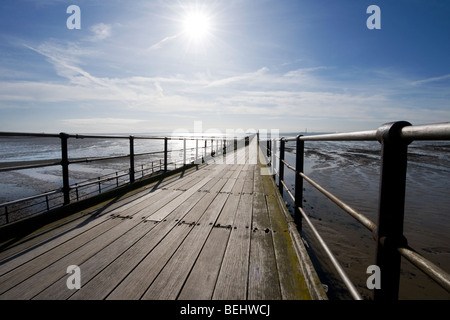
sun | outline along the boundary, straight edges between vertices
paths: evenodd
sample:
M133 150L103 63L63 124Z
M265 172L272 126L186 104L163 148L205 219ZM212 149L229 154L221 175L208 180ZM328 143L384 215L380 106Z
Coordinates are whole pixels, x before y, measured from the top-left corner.
M200 11L195 11L187 12L183 19L182 24L183 35L184 34L192 41L196 43L200 43L206 40L211 32L211 17L207 13Z

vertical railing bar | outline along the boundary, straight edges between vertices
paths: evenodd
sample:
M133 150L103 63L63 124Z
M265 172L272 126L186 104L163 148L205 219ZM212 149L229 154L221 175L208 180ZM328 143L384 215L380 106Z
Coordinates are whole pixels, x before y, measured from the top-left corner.
M404 211L406 179L407 163L407 152L409 141L401 139L401 131L403 127L410 126L409 122L399 121L401 122L388 123L380 127L377 131L377 140L382 144L381 159L380 182L378 216L378 226L376 232L377 245L376 246L376 265L380 268L381 276L381 288L374 290L374 300L398 300L401 264L401 256L396 247L401 245L406 246L406 240L403 235Z
M186 138L184 138L183 141L183 151L184 149L183 158L183 165L186 165L186 152L187 154L186 145Z
M46 200L46 206L48 212L49 208L50 210L49 203L48 195L45 196Z
M283 163L285 156L285 142L284 138L281 138L280 141L280 146L279 171L278 169L279 175L279 191L282 197L283 193L283 187L281 181L284 181L284 163Z
M196 140L196 145L195 158L194 163L196 164L200 163L198 161L198 141L200 140L196 139L195 142Z
M130 183L134 183L135 179L135 165L134 160L135 162L134 147L134 136L130 135L129 138L130 146L129 144L130 150L130 167L129 171Z
M70 196L69 173L68 144L68 139L69 135L65 133L60 133L61 147L61 164L62 168L63 184L64 206L70 203Z
M164 171L167 171L168 165L168 139L166 136L164 139Z
M300 140L302 135L298 135L296 141L296 157L295 188L295 200L294 219L297 226L301 231L302 227L302 223L301 214L298 208L303 208L303 179L299 173L304 173L304 141Z

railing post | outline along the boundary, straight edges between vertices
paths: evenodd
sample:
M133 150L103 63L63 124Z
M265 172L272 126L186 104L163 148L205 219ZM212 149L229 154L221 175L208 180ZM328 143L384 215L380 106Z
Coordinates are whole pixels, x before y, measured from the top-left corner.
M186 165L186 156L187 152L186 147L186 138L184 138L183 141L183 151L184 149L183 158L183 165Z
M134 145L134 136L130 136L129 138L130 146L130 170L129 168L130 183L133 183L135 180L135 164Z
M381 145L381 165L379 199L378 216L378 226L375 232L377 243L376 264L380 269L380 289L374 289L374 300L397 300L398 298L401 261L401 256L397 249L398 245L406 245L406 240L403 235L404 208L407 164L407 152L408 144L412 141L406 141L401 139L400 134L403 127L412 125L409 122L400 122L388 123L380 127L377 131L377 138Z
M197 137L196 141L196 145L195 158L194 162L195 164L199 164L198 157L198 141L199 141Z
M211 144L210 148L211 148L210 152L210 156L213 157L214 155L213 144L214 146L213 141L213 139L211 139Z
M301 135L298 135L296 141L296 158L295 189L295 200L294 219L297 226L300 231L302 228L302 223L301 214L299 208L302 208L303 198L303 179L300 175L304 170L304 142L301 138Z
M284 187L283 186L282 181L284 181L284 165L283 161L285 157L285 142L284 138L281 138L280 141L280 147L279 166L279 191L282 196Z
M270 145L271 162L273 170L272 171L273 174L272 175L274 180L276 180L276 176L277 162L276 154L277 146L277 141L278 140L275 139L271 140Z
M167 171L168 165L168 139L166 136L164 139L164 171Z
M68 147L67 140L68 142L69 135L65 133L60 133L61 145L61 164L62 168L63 186L63 191L64 205L66 205L70 203L70 195L69 174L69 170Z

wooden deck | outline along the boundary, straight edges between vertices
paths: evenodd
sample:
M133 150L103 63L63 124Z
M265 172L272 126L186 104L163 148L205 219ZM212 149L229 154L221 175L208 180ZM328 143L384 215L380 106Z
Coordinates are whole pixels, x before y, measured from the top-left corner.
M213 161L167 178L96 206L36 231L0 252L0 299L123 299L240 300L319 299L325 297L293 222L283 204L270 176L259 174L266 166L241 160L234 164L218 164ZM68 289L67 282L69 275L66 268L71 265L79 266L81 273L81 289Z

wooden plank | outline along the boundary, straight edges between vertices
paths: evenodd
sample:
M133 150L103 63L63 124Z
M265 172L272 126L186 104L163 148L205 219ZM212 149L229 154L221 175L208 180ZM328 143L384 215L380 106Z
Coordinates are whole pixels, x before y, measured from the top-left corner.
M281 294L275 255L273 246L272 233L270 229L270 223L264 194L260 193L254 193L253 198L253 215L251 239L249 270L249 275L248 300L276 300L281 299Z
M118 238L121 235L134 227L142 221L142 217L148 213L156 210L172 199L175 194L180 193L180 191L166 191L159 194L160 198L138 212L130 219L120 219L113 228L102 230L97 228L98 236L85 243L69 253L56 249L52 250L53 256L47 257L47 263L43 262L40 268L44 267L43 269L29 277L25 280L1 296L10 299L29 299L36 295L45 288L51 285L66 273L67 266L72 265L79 265L96 253ZM62 258L56 260L52 257L60 257Z
M214 290L213 299L218 300L242 300L247 298L247 291L248 269L250 245L250 239L252 212L252 196L248 194L243 194L240 199L237 210L234 225L231 232L216 284Z
M143 237L147 233L154 228L157 224L141 222L135 227L122 235L113 242L82 263L78 265L82 273L81 278L81 285L83 289L84 285L88 282L109 264ZM57 281L37 295L32 299L41 300L65 300L75 293L74 291L68 289L66 283L68 276L67 273Z
M196 192L198 192L199 188L203 186L206 183L212 179L210 178L205 178L200 181L195 185L185 192L184 192L178 197L174 199L169 203L145 219L148 221L161 221L164 219L174 210L182 203L192 196Z
M259 176L258 179L259 184L263 189L266 196L266 200L268 208L271 227L276 258L279 275L281 293L284 300L310 300L311 296L304 276L302 270L298 256L294 247L294 242L291 236L288 224L277 197L278 192L273 185L272 178L268 176Z
M218 194L192 230L158 275L141 299L157 299L162 300L175 299L178 295L185 281L206 240L212 229L215 222L225 203L228 196L227 194Z
M213 228L198 258L180 294L176 299L183 300L211 300L214 292L214 289L220 269L225 251L231 231L231 229L225 228Z
M191 227L195 225L217 195L218 194L213 192L207 194L194 206L174 230L169 233L155 248L149 248L150 253L138 264L134 270L127 275L127 276L111 294L106 299L139 299L144 293L155 278L176 250L182 241L193 228Z
M133 300L140 299L142 295L167 262L189 233L194 228L188 224L182 224L180 223L154 248L149 248L151 251L127 276L110 294L106 299L118 300ZM118 283L116 279L116 286Z
M293 246L293 241L290 236L289 228L279 206L277 199L272 195L268 195L267 200L274 247L278 272L282 297L285 300L310 300L311 298L304 276L302 273L301 269L295 249Z
M171 213L170 217L167 221L156 224L155 227L137 242L129 247L124 253L100 271L91 279L85 279L86 283L81 289L76 291L69 299L79 299L83 300L92 299L105 299L108 295L148 254L159 243L169 234L177 236L185 236L184 232L190 231L188 225L184 224L187 228L178 229L179 221L185 217L185 215L191 211L205 195L204 193L196 193ZM97 265L97 261L88 259L88 263Z
M208 167L203 167L202 169L182 179L178 182L172 186L172 185L167 186L168 188L177 189L185 191L189 189L200 181L204 179L205 178L213 178L216 174L217 173L213 170L208 170Z
M86 216L71 223L67 226L63 226L61 229L57 228L51 232L52 237L46 235L43 239L41 238L35 240L28 244L28 248L18 252L13 256L9 256L8 261L4 260L0 266L0 274L2 275L39 256L67 242L99 224L100 224L111 218L110 214L121 214L117 210L121 210L130 204L138 204L145 200L157 195L160 191L153 192L139 199L125 202L125 204L116 203L114 207L110 208L108 205L104 211L98 210L95 214ZM133 212L128 214L134 214Z
M9 265L8 269L12 269L24 262L30 257L27 254L32 251L31 258L32 258L68 240L68 237L73 237L84 230L79 226L84 226L86 221L88 221L94 217L96 218L95 222L98 223L104 222L99 217L109 218L108 214L122 206L132 202L145 200L146 195L151 196L155 195L160 191L150 193L146 190L137 192L136 195L127 194L111 201L106 202L80 212L75 219L71 219L66 222L62 219L44 227L46 230L41 233L38 229L34 234L36 235L24 238L22 242L0 253L2 264L10 260L15 259L15 265ZM4 269L0 265L0 275L4 273ZM16 260L19 255L21 260ZM68 232L76 230L78 233L72 232Z
M230 195L227 200L218 219L207 240L204 247L201 252L178 298L182 300L199 300L211 299L213 294L215 285L228 241L229 236L232 230L240 198L240 195Z
M50 250L32 260L28 261L27 263L23 264L0 277L1 288L0 289L1 298L3 298L3 294L7 291L44 268L49 264L55 262L63 256L77 249L79 246L91 241L101 233L106 231L119 223L118 219L109 219L103 223L68 241L58 247L58 250Z

